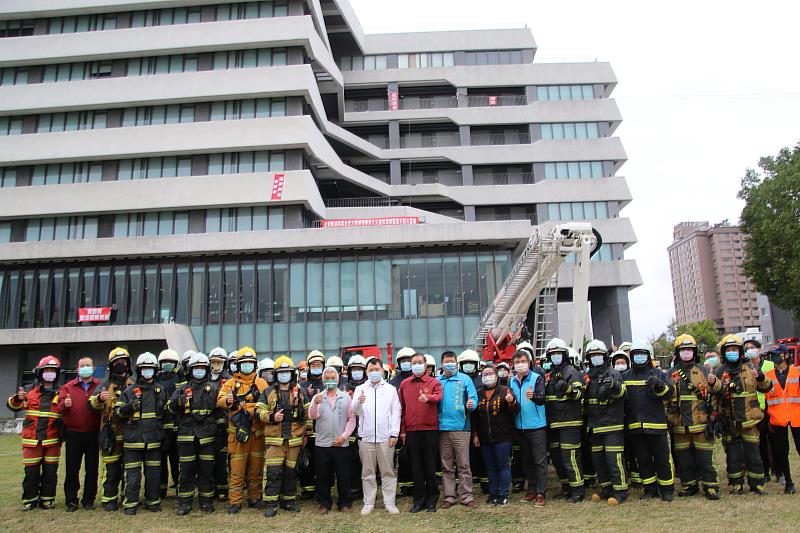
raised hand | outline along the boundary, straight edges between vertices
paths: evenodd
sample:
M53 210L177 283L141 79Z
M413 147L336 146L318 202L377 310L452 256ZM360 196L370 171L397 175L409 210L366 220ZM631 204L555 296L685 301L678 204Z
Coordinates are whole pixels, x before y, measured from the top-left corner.
M515 399L514 395L510 387L509 389L508 387L507 392L505 398L507 403L514 403Z
M25 401L27 394L23 387L19 387L17 395L18 400L21 401Z
M714 372L713 371L709 373L707 380L709 385L713 385L714 384L716 380L716 376Z
M100 394L99 396L100 400L104 402L108 400L110 396L108 390L103 390Z
M68 408L70 408L72 405L72 400L70 395L68 393L64 401L64 406Z
M274 420L279 423L283 421L284 418L283 409L279 409L274 415Z
M321 404L323 400L323 394L321 391L314 396L314 402L317 404Z
M364 404L366 400L366 395L363 389L362 388L361 394L359 397L359 403Z

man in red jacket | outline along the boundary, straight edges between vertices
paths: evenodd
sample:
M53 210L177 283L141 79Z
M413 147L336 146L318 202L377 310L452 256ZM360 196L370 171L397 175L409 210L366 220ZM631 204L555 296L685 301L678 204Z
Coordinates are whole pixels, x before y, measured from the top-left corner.
M86 356L78 361L77 377L62 386L58 397L61 409L66 447L66 473L64 488L67 512L78 511L78 492L80 488L79 476L82 460L85 465L85 472L82 504L85 510L93 510L98 488L99 440L100 413L89 406L89 399L101 382L94 377L94 368L92 359Z
M438 404L442 398L442 387L440 382L428 374L424 354L417 353L412 356L411 367L412 375L402 382L399 389L399 398L402 411L400 439L407 448L412 468L414 504L410 512L416 513L426 508L428 512L436 512L439 494L436 476L438 444Z

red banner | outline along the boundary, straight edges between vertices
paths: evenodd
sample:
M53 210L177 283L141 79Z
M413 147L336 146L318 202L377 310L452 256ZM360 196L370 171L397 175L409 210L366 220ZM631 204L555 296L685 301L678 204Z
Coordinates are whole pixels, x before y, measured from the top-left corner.
M273 183L273 187L272 191L271 200L281 200L284 186L284 179L285 175L283 173L279 173L274 175Z
M78 322L106 322L110 320L111 311L112 311L111 307L97 307L95 308L79 308L78 313Z
M498 97L496 96L489 96L488 99L488 105L491 106L496 106L497 104Z
M395 111L399 110L399 93L397 90L393 90L389 89L388 92L389 108L391 111Z
M367 227L380 226L405 225L412 225L421 223L419 217L387 217L383 218L344 219L324 220L321 221L321 227L325 228Z

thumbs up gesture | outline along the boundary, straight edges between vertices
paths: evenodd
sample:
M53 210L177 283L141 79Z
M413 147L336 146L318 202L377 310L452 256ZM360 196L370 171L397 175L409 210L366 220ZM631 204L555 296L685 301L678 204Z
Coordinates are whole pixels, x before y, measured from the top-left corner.
M361 394L359 398L359 402L362 404L365 403L366 399L366 396L364 391L362 388Z
M226 397L226 403L228 406L232 406L234 402L234 397L232 392L229 392Z
M279 409L274 415L274 418L275 422L282 422L284 418L283 409Z
M528 400L533 400L533 387L531 386L526 390L525 395Z
M419 402L424 403L428 402L427 401L427 395L426 397L425 393L421 393L419 397L418 398Z
M18 400L20 401L24 401L26 398L26 393L23 387L19 387L17 395Z
M321 391L314 396L314 402L317 404L321 404L323 400L323 394Z
M509 389L508 387L507 392L505 398L507 403L514 403L515 399L514 395L510 387Z
M714 372L712 371L713 372L709 372L707 380L709 385L713 385L714 384L716 380L716 376Z
M104 402L108 400L109 398L109 394L108 390L103 390L100 394L99 396L100 400Z
M472 410L474 407L474 403L472 399L471 398L467 401L466 405L467 409Z
M68 394L67 394L64 401L64 406L68 408L71 408L72 404L72 400L70 395Z

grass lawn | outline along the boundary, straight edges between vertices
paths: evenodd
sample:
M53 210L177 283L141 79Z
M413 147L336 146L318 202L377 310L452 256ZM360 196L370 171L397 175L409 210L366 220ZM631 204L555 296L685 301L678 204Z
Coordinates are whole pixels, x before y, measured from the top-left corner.
M734 497L728 495L724 477L724 456L721 447L715 455L723 484L722 501L710 502L698 496L687 500L676 498L673 503L637 501L642 490L634 489L628 502L619 507L610 507L605 502L573 504L551 501L543 509L521 502L519 494L513 495L512 503L503 509L485 505L483 496L478 496L479 506L475 511L462 506L433 514L423 512L415 515L408 513L412 501L407 498L397 500L401 515L389 515L380 506L367 517L359 516L360 503L355 506L352 514L331 513L320 517L313 502L305 502L301 513L293 515L283 512L273 519L265 519L259 511L246 509L233 518L226 514L226 504L217 504L217 513L205 516L196 511L187 517L175 517L175 498L167 498L160 514L152 514L142 510L134 517L123 516L122 512L108 513L102 511L65 513L63 496L63 459L55 511L20 512L22 469L18 435L1 435L0 441L0 532L81 531L248 531L270 529L289 532L412 531L490 531L508 533L543 530L552 532L653 531L676 533L710 532L797 531L800 526L800 495L786 496L775 482L768 484L769 497L752 496ZM793 470L800 473L800 462L792 450Z

